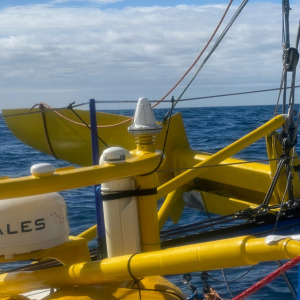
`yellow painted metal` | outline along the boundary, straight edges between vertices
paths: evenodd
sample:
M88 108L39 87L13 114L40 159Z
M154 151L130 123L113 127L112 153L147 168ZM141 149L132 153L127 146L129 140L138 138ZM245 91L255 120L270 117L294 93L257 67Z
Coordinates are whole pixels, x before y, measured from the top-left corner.
M211 213L222 215L228 215L236 212L240 210L243 210L249 208L253 208L257 207L257 206L250 202L240 200L215 193L205 192L201 192L202 199L205 204L205 208Z
M118 282L113 284L98 286L79 286L62 288L50 295L45 300L53 299L58 300L92 300L113 300L120 299L125 300L140 299L139 294L140 293L143 300L176 300L184 298L179 289L165 279L159 276L153 276L142 279L139 283L140 291L139 291L137 287L132 281L124 282Z
M143 252L149 251L160 250L160 236L158 223L157 208L157 201L155 193L154 195L142 196L137 197L138 200L139 218L141 235L142 249ZM136 176L136 183L140 190L156 188L156 177L155 173L144 176Z
M264 136L275 130L280 127L285 123L285 118L283 115L279 115L269 121L257 129L240 139L216 153L206 160L194 166L194 168L186 171L176 177L158 188L158 199L164 196L170 192L187 183L193 179L206 171L206 166L218 164L223 161L227 158L235 154Z
M82 123L80 119L70 109L60 109L58 112L48 109L43 110L49 140L55 155L59 158L70 162L85 166L92 165L91 146L90 129ZM29 109L8 109L2 111L4 117L7 125L14 135L24 143L46 154L53 155L49 147L46 137L41 110L33 109L29 114ZM98 129L98 136L109 146L121 145L116 142L120 139L123 147L127 149L134 149L135 145L133 137L127 132L127 128L130 124L131 118L129 117L106 113L97 113L98 124L102 126L107 126L118 123L125 122L117 126ZM89 117L89 111L81 110L73 110L88 124L90 124ZM107 147L101 142L98 144L101 152Z
M160 209L158 213L159 227L161 230L164 225L168 217L173 215L173 223L177 223L178 221L178 216L180 216L182 211L184 207L184 203L183 201L182 194L187 190L187 186L183 186L168 194Z
M71 266L59 267L31 272L19 272L0 275L0 290L4 293L18 294L37 289L48 287L57 287L77 285L95 285L110 282L122 281L131 279L128 269L128 267L135 278L139 278L156 275L177 274L192 272L234 267L257 264L257 262L284 259L290 259L300 254L300 242L287 238L271 245L267 245L264 238L257 238L250 236L240 237L173 248L168 249L137 254L132 257L128 255L105 259L101 261L77 263Z
M17 197L34 195L75 188L98 184L121 178L133 176L146 173L153 170L153 166L158 165L161 156L160 153L145 153L136 158L128 159L126 164L107 165L87 167L57 171L52 175L38 178L38 177L29 176L18 178L4 179L0 181L0 199L5 199Z
M270 185L271 181L269 165L260 163L250 163L240 159L232 158L228 158L220 164L206 168L206 171L195 178L193 182L185 185L168 194L159 212L160 229L169 215L175 224L178 219L183 204L182 197L182 192L196 189L202 191L207 191L210 193L209 200L216 195L222 195L226 199L230 199L230 203L234 207L240 207L245 205L240 205L241 201L255 207L261 204ZM179 157L174 162L174 168L179 170L187 168L187 167L209 159L212 155L208 153L199 152L183 151L178 152L174 149L174 157ZM226 209L226 205L223 206L216 203L215 207L212 200L207 208L209 212L218 213L222 214ZM271 203L276 201L272 198ZM169 207L170 204L173 208Z
M53 248L47 250L39 256L34 258L40 260L45 260L51 258L55 259L59 261L65 265L70 265L79 262L86 261L90 261L90 254L89 250L88 245L85 239L78 237L70 236L69 241Z
M13 295L15 296L10 295L0 294L0 300L29 300L31 299L24 296L20 295Z
M78 237L80 237L86 240L86 241L90 241L95 238L97 237L97 225L95 225L85 231L79 234Z
M250 163L244 160L232 158L227 158L226 160L214 166L208 168L204 173L197 177L197 181L195 186L201 187L205 186L206 190L219 192L232 197L249 201L257 201L257 203L261 203L269 187L271 182L270 169L269 165L260 163L252 162ZM212 155L202 154L198 154L194 157L199 161L204 161L210 158Z
M24 261L32 259L40 260L53 259L60 261L63 265L70 265L79 262L86 261L90 261L90 256L88 246L86 240L82 238L70 236L68 241L62 244L52 248L41 250L33 251L29 253L19 254L14 255L11 259L7 259L3 256L0 256L0 263L5 263L19 261Z
M81 122L75 114L70 109L60 109L59 114L55 111L46 109L44 112L49 140L55 155L59 158L66 161L80 165L87 166L92 165L90 131L87 127L68 121ZM50 150L46 137L41 112L39 109L33 109L30 114L28 109L5 109L2 113L9 128L16 137L26 144L46 154L53 155ZM136 148L136 144L133 136L127 131L131 118L114 114L97 112L97 121L99 126L106 126L98 129L98 135L109 147L118 146L131 150ZM168 142L165 149L165 153L170 159L165 166L171 169L172 159L172 153L173 149L189 148L189 144L184 127L181 115L178 113L172 116L168 133ZM166 134L167 125L162 124L163 129L156 141L156 149L162 150ZM88 125L89 123L89 111L79 110L74 110ZM171 179L172 172L167 172L160 175L161 180ZM107 147L100 141L99 146L100 154ZM122 123L116 126L109 126L118 123Z

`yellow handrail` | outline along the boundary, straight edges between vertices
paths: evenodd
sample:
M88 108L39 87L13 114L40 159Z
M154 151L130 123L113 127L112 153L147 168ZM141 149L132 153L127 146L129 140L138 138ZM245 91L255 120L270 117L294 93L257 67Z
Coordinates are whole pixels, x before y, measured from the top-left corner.
M143 154L127 160L127 162L123 164L115 164L98 166L84 167L75 169L59 170L51 175L42 177L26 176L27 177L13 178L0 180L0 200L17 197L22 197L71 189L94 185L121 178L134 176L144 174L152 171L154 166L158 165L161 157L161 153L154 152L154 153L143 152Z
M132 257L128 255L105 259L101 261L77 263L71 266L66 266L47 269L31 272L19 272L0 275L0 289L2 293L17 294L48 287L57 287L77 285L89 285L128 280L132 279L129 270L135 278L139 278L156 275L177 274L192 272L257 264L262 261L267 261L285 259L290 259L300 254L300 242L287 238L275 243L271 245L267 245L264 238L256 238L252 236L243 236L234 238L185 246L150 252L137 254Z

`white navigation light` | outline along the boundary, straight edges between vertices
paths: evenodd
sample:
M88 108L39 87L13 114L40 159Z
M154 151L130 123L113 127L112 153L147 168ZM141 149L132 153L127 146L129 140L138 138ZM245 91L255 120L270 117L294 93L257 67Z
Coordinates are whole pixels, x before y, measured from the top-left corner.
M32 166L30 170L31 174L35 177L41 177L48 176L53 174L55 170L53 166L49 163L41 163L33 165Z
M160 125L156 124L155 119L149 100L146 98L139 98L134 117L133 125L128 128L129 132L134 135L154 135L158 134L161 130L162 128Z

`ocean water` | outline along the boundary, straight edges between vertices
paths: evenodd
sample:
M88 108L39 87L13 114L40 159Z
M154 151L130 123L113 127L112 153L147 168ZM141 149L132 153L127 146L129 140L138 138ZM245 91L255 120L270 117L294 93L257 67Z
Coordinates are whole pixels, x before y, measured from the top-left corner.
M181 112L189 140L192 147L201 151L216 152L261 125L272 117L274 112L274 106L241 106L237 107L192 108L175 109ZM0 117L0 176L9 176L13 177L29 175L31 165L42 162L50 162L57 168L68 164L43 154L19 142L7 129L4 119ZM95 207L93 197L93 188L88 187L61 193L66 200L69 220L72 235L76 235L95 224ZM276 262L259 264L253 268L244 267L233 270L224 270L232 295L236 296L271 272L277 269ZM282 277L279 277L247 299L293 299ZM264 138L236 155L236 157L252 160L267 158ZM215 279L209 279L208 283L217 291L223 299L232 299L224 280L221 271L213 271L208 274ZM198 221L207 218L203 212L186 208L180 224ZM192 294L182 282L182 275L168 277L172 282L179 286L186 295ZM298 267L294 267L287 272L293 286L297 291L297 281ZM200 272L192 274L192 284L196 286L200 295L202 291L202 282L200 278ZM161 120L168 110L156 109L155 113L157 120ZM113 112L128 115L134 114L132 110L113 111ZM251 271L239 280L234 280L249 271ZM165 228L169 227L172 223L168 222Z

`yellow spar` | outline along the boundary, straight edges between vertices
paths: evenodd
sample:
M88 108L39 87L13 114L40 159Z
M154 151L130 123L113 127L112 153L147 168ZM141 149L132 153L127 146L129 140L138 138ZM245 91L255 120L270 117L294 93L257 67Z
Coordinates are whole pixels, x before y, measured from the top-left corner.
M94 185L120 178L133 176L146 173L152 171L154 166L159 164L161 153L157 152L150 153L148 152L143 152L143 155L127 160L125 164L108 165L66 169L56 171L48 176L40 177L30 176L13 179L14 178L0 180L0 199L4 199L34 195L59 191L87 186Z
M190 169L181 174L175 178L164 184L158 188L158 193L157 197L160 198L173 191L194 178L198 176L205 171L205 166L211 165L218 164L227 158L235 154L253 143L266 135L282 126L286 122L286 118L283 114L275 117L263 125L237 141L228 146L216 153L206 160L194 166L194 169Z
M224 160L240 151L264 136L280 127L285 123L286 117L283 115L279 115L269 121L260 127L228 146L201 162L194 166L193 168L186 171L169 181L159 187L157 197L158 199L164 196L181 187L189 181L203 173L207 170L207 166L221 163ZM161 228L169 215L173 205L174 205L173 201L177 201L175 197L167 197L167 201L165 201L160 210L158 214L159 222Z
M234 238L185 246L150 252L137 254L135 256L127 255L105 259L101 261L77 263L70 266L66 266L53 268L31 272L19 272L0 275L0 289L2 293L18 294L26 292L31 290L49 287L59 287L77 285L89 285L128 280L133 279L128 271L128 267L135 278L140 278L148 276L157 275L177 274L190 272L201 271L257 264L262 261L267 261L285 259L290 259L300 254L300 242L287 238L275 243L271 245L267 245L264 238L256 238L252 236L243 236Z

